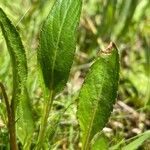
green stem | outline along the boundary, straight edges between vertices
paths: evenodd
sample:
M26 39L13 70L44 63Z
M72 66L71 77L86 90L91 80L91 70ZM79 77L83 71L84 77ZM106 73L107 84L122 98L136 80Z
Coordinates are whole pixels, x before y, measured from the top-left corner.
M40 129L38 138L37 145L35 149L36 150L40 150L42 148L45 137L45 133L47 128L47 123L49 115L50 112L52 107L53 101L53 91L50 91L49 100L45 102L44 107L44 112L41 120L42 120Z

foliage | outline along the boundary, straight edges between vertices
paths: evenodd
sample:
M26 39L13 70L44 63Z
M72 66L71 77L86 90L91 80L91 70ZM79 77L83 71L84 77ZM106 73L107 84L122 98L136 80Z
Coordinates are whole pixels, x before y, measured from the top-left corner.
M15 124L15 116L18 116L16 117L21 119L17 122L17 129L18 136L20 139L22 143L24 143L26 139L31 138L32 133L33 129L33 122L31 114L31 110L29 106L29 103L26 91L27 69L27 65L25 53L20 37L14 26L12 25L10 21L6 16L2 9L0 7L0 23L2 30L3 34L5 38L8 49L11 59L12 64L13 80L13 88L12 97L10 103L7 98L6 96L5 100L8 117L8 127L10 134L10 138L16 138L14 134ZM13 145L11 145L11 150L12 148L17 146L12 143L9 143Z
M82 132L83 150L85 150L89 149L90 143L89 145L90 142L96 134L104 128L112 111L113 107L113 105L117 96L117 92L119 77L119 58L118 51L116 47L113 43L111 43L108 48L109 48L109 52L108 54L107 49L103 52L101 52L100 56L96 59L94 63L91 67L89 73L87 74L79 95L79 99L78 110L77 109L79 122Z
M64 0L66 1L60 0L62 1L56 1L49 14L42 28L41 34L40 35L40 39L38 51L38 60L42 73L42 74L46 89L46 96L44 106L44 113L41 127L39 135L39 139L38 139L40 143L43 143L44 135L44 134L49 113L51 109L54 97L57 93L60 93L63 89L68 79L68 78L73 61L74 53L75 49L76 29L79 21L81 9L81 0L75 0L77 1L69 0ZM48 94L47 93L47 89L48 91L49 89Z
M80 138L82 139L76 117L78 95L84 86L82 88L81 86L86 75L90 73L89 67L91 66L91 62L97 59L97 53L107 45L111 41L116 41L120 55L120 80L119 85L118 100L106 126L100 133L96 134L92 140L93 148L95 149L100 145L104 147L104 149L121 149L131 142L131 145L137 141L140 140L136 145L141 149L149 149L148 131L150 124L149 118L150 90L149 83L150 53L149 49L150 45L149 41L150 29L149 25L150 1L148 0L130 0L126 1L122 0L84 0L81 19L79 27L77 31L78 37L74 63L70 73L68 82L64 90L57 94L53 98L53 106L47 120L47 130L43 144L43 149L67 149L72 150L81 148ZM44 114L43 109L48 99L47 97L49 90L45 91L45 87L43 83L42 71L39 73L40 68L37 64L36 52L40 50L37 44L41 42L41 36L40 29L49 12L56 0L1 0L0 6L5 12L18 30L25 48L28 65L28 77L26 82L24 83L27 90L24 94L28 96L29 104L27 108L31 108L34 124L34 133L31 140L30 136L25 138L29 143L27 142L31 149L35 148L40 128L41 119ZM5 85L5 89L10 100L12 95L13 76L10 58L7 51L6 45L0 31L0 63L1 67L0 72L0 81ZM0 91L0 149L9 149L9 140L7 126L7 114L1 90ZM23 141L20 137L18 140L19 149L22 149ZM16 118L17 123L26 121L20 119L21 116ZM27 132L22 132L23 138ZM36 74L40 73L40 78ZM23 149L27 149L25 144ZM55 27L59 27L58 23ZM76 38L72 34L72 38ZM68 21L69 25L72 22ZM70 65L73 60L71 60Z

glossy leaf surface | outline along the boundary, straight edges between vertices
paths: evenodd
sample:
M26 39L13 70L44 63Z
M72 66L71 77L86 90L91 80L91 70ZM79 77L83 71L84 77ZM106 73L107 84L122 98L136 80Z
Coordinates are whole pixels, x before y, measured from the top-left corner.
M79 95L78 110L77 114L82 133L82 138L83 150L88 150L89 148L90 142L96 133L97 133L102 130L104 126L105 126L112 111L115 101L117 94L119 75L119 58L118 51L116 47L112 42L107 49L103 52L100 53L100 54L91 67L87 75L82 87Z

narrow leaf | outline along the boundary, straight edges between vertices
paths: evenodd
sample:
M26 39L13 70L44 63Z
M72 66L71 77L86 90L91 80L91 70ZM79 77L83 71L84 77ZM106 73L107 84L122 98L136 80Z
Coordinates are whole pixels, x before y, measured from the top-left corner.
M81 9L81 0L56 0L42 28L42 30L40 36L40 42L38 52L38 61L40 65L41 68L44 81L47 88L52 90L56 92L60 92L64 87L68 79L69 74L71 66L73 62L74 53L76 44L76 29L79 21Z
M150 139L150 131L147 131L144 133L139 137L121 149L124 150L137 150L143 143L144 142L148 139Z
M23 146L24 150L28 150L32 141L30 140L32 140L32 136L34 129L34 125L32 113L32 109L29 96L27 89L25 87L24 94L25 95L21 95L23 96L19 98L20 102L17 108L17 113L16 111L17 115L15 116L17 116L16 121L17 119L17 134Z
M91 141L95 134L102 130L103 128L106 124L110 116L110 114L113 108L117 94L118 83L119 77L119 58L118 51L116 47L112 42L107 49L105 51L101 52L99 56L91 67L88 74L87 75L83 85L80 92L79 97L78 109L77 114L79 122L82 132L82 138L83 150L88 150L89 148L90 141Z
M7 46L11 59L12 63L13 79L13 96L12 100L16 101L13 103L17 104L19 102L15 102L18 101L19 94L21 94L23 88L22 88L25 84L27 77L27 65L25 51L21 41L21 39L18 33L15 28L5 14L1 8L0 9L0 24L2 31L3 34L5 38Z
M14 112L14 118L16 113L16 118L13 119L19 120L17 122L17 131L19 138L20 139L22 143L24 143L26 138L31 136L32 135L33 127L33 121L32 119L30 107L28 107L29 101L26 91L27 69L27 63L25 51L20 37L19 34L14 26L8 18L1 8L0 9L0 26L2 30L2 32L6 41L7 46L9 54L11 59L13 76L13 88L11 104L11 110L13 114ZM22 131L24 131L26 132L26 136L27 137L23 136ZM22 112L20 111L21 109L22 111ZM27 119L28 117L28 121Z
M122 143L123 144L124 143L124 139L121 140L116 142L119 142L108 149L111 150L120 150L121 148L120 149Z

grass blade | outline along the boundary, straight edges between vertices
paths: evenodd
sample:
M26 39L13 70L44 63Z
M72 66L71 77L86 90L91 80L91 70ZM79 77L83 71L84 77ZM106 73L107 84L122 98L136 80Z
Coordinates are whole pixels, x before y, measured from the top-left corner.
M144 133L139 137L133 141L129 143L129 144L122 148L122 150L137 150L135 149L139 148L139 145L140 147L143 143L145 141L150 138L150 131L147 131Z

